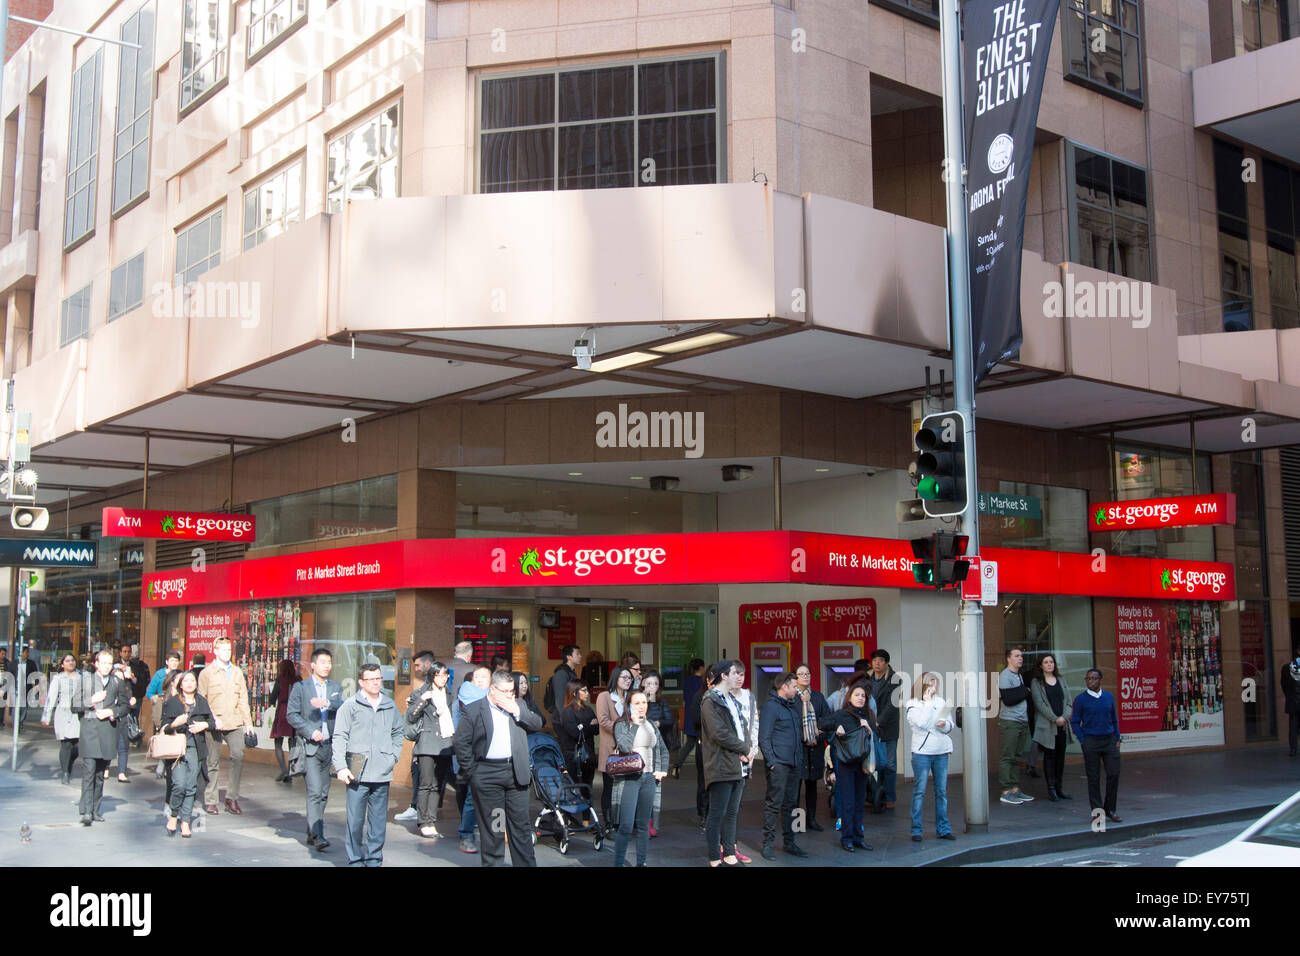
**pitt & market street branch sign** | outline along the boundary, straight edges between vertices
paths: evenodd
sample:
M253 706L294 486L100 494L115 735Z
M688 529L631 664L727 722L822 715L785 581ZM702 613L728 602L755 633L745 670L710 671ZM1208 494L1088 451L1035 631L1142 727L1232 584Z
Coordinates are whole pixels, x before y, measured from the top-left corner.
M1092 504L1090 511L1089 530L1096 533L1121 530L1135 530L1208 525L1235 525L1235 494L1229 493L1208 495L1142 499Z
M255 516L218 513L127 509L116 507L104 507L102 515L103 537L117 536L137 538L252 542L255 538Z

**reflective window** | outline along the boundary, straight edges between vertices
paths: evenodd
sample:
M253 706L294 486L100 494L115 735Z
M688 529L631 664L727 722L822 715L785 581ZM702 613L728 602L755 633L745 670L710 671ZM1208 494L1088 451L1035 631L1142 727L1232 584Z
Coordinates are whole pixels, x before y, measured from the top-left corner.
M399 193L398 169L400 145L400 103L395 103L329 141L327 149L327 212L334 213L340 211L344 202L350 200L397 197Z
M992 546L1080 552L1089 550L1087 527L1088 496L1086 490L999 480L998 492L980 492L980 543Z
M1141 281L1152 280L1146 171L1142 169L1070 143L1075 231L1072 237L1072 259L1080 264Z
M1286 0L1241 0L1243 40L1245 51L1251 52L1285 40L1292 36L1293 25Z
M143 304L144 252L141 253L112 270L110 280L108 321L111 321Z
M480 192L498 192L710 183L719 182L719 60L714 56L671 61L659 61L483 78L480 90Z
M244 192L243 229L243 250L248 250L284 231L288 226L301 220L304 195L304 180L305 160L299 159L248 189Z
M247 31L247 53L250 58L264 48L294 24L304 19L307 15L307 0L250 0L249 11L250 22Z
M223 221L223 211L219 209L209 216L178 232L174 276L176 284L188 284L210 269L220 264Z
M228 0L184 0L180 103L182 112L216 89L227 78L229 45Z
M121 47L116 129L114 151L112 208L115 214L146 193L148 188L151 110L153 91L153 50L154 20L152 10L147 5L123 24L119 35L122 40L139 44L140 50Z
M308 541L337 540L337 547L348 544L347 539L370 533L395 530L397 523L397 475L388 475L255 502L249 510L257 519L257 539L254 546L259 548Z
M1122 97L1140 104L1142 100L1142 61L1138 4L1132 0L1066 0L1063 4L1063 33L1065 45L1067 77L1118 94Z
M60 348L80 338L88 336L92 285L86 287L63 300L61 309L60 326Z
M1300 276L1297 271L1297 244L1300 239L1300 171L1265 158L1263 165L1264 200L1267 240L1269 293L1273 328L1300 328Z
M101 100L102 49L98 51L74 73L71 99L63 245L66 250L93 233L95 222L99 112Z
M1215 139L1214 144L1214 159L1220 254L1220 290L1223 313L1223 331L1241 331L1254 329L1253 296L1246 187L1243 177L1244 152L1239 148Z
M1187 452L1121 443L1115 445L1115 476L1116 500L1208 494L1213 489L1210 456L1198 454L1196 481L1193 485L1191 456ZM1214 529L1208 526L1114 531L1106 553L1124 556L1209 561L1215 560ZM1096 535L1096 544L1104 546L1105 535Z

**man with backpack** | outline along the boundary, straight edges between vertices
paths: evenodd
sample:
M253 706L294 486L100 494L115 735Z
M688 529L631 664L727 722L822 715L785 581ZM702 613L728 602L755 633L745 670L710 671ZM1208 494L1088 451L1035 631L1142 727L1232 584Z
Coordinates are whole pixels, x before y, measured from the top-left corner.
M570 682L578 680L578 672L582 665L583 655L577 644L566 644L561 651L562 663L556 668L544 694L543 705L553 727L558 727L559 711L563 708L567 689Z

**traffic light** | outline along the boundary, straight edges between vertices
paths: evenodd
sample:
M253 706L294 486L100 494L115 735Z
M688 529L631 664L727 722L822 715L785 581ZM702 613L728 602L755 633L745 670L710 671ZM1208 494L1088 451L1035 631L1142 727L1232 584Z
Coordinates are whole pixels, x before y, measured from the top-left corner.
M946 411L925 416L915 436L915 444L917 448L916 469L918 476L917 494L922 501L925 515L932 517L948 516L962 514L967 508L967 493L965 475L965 420L960 412Z
M915 562L912 569L916 582L924 586L939 589L960 584L967 576L970 564L964 557L969 540L967 535L940 532L910 541Z

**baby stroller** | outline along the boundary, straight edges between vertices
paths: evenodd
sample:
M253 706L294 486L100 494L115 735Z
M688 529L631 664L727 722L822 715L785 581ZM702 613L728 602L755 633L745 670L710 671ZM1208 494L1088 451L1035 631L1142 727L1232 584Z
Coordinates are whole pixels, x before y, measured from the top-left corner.
M559 853L566 854L572 834L594 832L594 850L600 851L603 843L604 831L593 803L589 785L574 782L567 771L562 751L554 737L536 732L528 737L532 772L531 779L533 793L543 806L533 825L534 843L544 834L558 838ZM592 821L584 827L580 821L585 813Z

